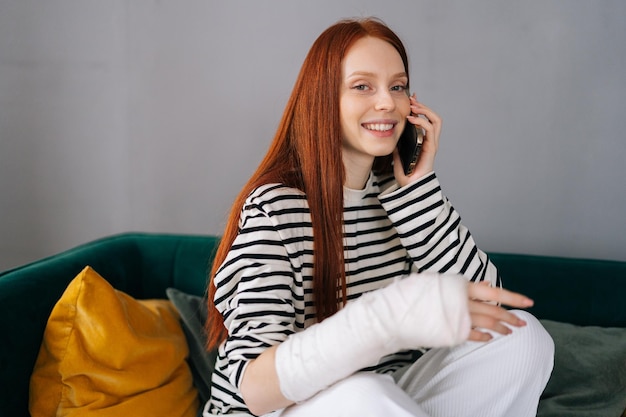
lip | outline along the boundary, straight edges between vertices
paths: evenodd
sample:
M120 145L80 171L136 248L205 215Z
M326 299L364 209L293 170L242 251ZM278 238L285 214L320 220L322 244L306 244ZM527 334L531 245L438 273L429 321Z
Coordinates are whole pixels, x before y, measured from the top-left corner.
M398 124L397 120L389 119L377 119L373 120L370 120L361 124L361 127L365 129L369 133L375 136L380 137L388 137L394 135L395 128ZM387 124L388 129L384 129ZM371 127L376 127L376 129L372 129Z

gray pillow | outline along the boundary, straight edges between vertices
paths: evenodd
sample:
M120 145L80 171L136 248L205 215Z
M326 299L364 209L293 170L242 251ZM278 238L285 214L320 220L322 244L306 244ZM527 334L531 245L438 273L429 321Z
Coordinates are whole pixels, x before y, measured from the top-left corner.
M177 309L181 317L182 327L186 337L189 348L189 356L188 361L193 377L194 384L198 391L199 399L202 405L208 401L210 397L211 383L211 377L214 367L217 354L216 350L208 351L205 349L207 337L204 327L207 316L207 306L206 299L198 296L187 294L174 288L167 288L166 293L167 297Z
M626 408L626 328L606 328L590 326L580 326L547 320L540 320L555 342L555 366L551 377L543 394L538 410L537 417L620 417Z

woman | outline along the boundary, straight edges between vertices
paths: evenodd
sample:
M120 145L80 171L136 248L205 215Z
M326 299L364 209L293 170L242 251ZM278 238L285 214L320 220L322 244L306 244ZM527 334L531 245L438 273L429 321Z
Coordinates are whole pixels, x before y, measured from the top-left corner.
M509 312L496 304L524 308L533 304L527 297L501 289L496 268L478 247L443 193L433 169L441 128L441 118L409 93L408 57L400 40L385 24L374 19L340 21L321 34L308 53L272 144L260 166L235 201L212 269L209 293L209 347L219 347L211 396L202 415L340 416L535 416L538 400L552 369L553 343L536 319L523 311ZM413 173L405 175L396 146L407 123L424 131L423 147ZM429 350L417 359L421 348Z

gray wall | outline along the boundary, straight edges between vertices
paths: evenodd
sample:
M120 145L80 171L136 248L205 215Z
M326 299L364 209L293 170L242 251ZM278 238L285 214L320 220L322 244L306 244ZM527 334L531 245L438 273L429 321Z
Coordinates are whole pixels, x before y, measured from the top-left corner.
M626 1L552 1L338 1L81 0L0 0L0 270L48 255L96 238L126 230L205 234L220 234L228 207L268 146L302 61L313 40L325 28L341 17L377 15L391 25L406 42L411 58L413 88L420 99L440 113L445 121L437 167L444 189L484 250L626 260L626 141Z

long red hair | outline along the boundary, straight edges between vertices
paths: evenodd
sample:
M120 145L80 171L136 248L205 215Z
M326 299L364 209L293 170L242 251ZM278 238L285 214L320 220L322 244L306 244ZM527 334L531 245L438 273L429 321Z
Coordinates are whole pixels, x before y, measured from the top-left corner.
M345 176L342 158L342 134L340 124L339 94L342 83L342 61L350 47L358 40L367 36L375 37L389 42L398 52L403 60L405 71L408 75L408 59L404 46L395 33L379 20L370 18L358 20L342 20L325 30L314 43L305 59L269 150L255 172L234 201L210 273L207 328L209 350L217 346L228 336L222 316L213 303L216 290L213 278L224 261L238 233L239 217L247 196L256 188L267 183L281 183L303 191L306 195L311 215L314 242L313 292L317 320L321 321L335 313L346 300L347 296L343 243L343 187ZM374 166L375 171L391 171L391 156L376 159Z

